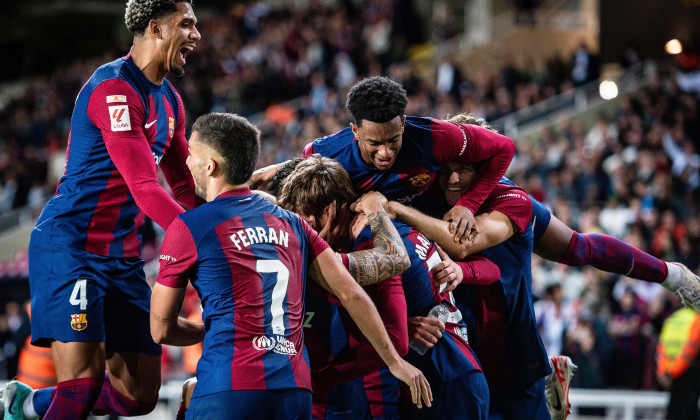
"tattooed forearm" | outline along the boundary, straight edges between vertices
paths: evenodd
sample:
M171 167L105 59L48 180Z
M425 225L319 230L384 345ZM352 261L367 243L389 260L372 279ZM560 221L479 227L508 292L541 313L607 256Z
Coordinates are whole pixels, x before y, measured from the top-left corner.
M402 273L410 266L410 261L402 240L388 215L383 211L366 214L368 219L372 233L374 249L359 251L348 254L349 260L349 271L361 286L371 285Z

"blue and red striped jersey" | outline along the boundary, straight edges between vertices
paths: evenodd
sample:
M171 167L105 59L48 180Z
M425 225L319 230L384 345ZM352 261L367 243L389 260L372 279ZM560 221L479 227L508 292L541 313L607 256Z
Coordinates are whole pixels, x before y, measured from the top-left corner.
M274 205L245 189L223 193L214 200L179 216L168 229L163 244L158 282L169 287L186 287L188 277L201 298L206 335L201 358L197 366L198 383L195 397L230 390L259 390L301 388L311 390L309 362L303 339L305 281L309 264L329 246L299 217Z
M408 225L398 221L393 221L398 232L401 236L411 261L411 266L401 275L401 283L404 290L408 317L435 315L434 307L442 309L439 317L446 325L445 333L435 346L422 355L412 349L409 353L410 360L413 364L413 358L420 358L422 365L431 365L430 372L436 372L439 380L446 382L475 370L481 371L479 363L468 342L466 325L462 320L462 315L455 306L451 293L441 293L440 288L432 279L431 269L441 261L435 245L419 232ZM380 417L396 411L399 386L398 380L385 370L365 376L364 383L372 415ZM372 246L371 231L366 228L356 240L355 249L363 249Z
M482 163L475 182L457 204L468 207L474 214L493 187L505 173L514 155L515 147L511 139L476 125L456 124L431 118L407 116L401 148L391 169L383 170L368 166L361 158L358 143L350 127L328 136L317 139L305 147L303 156L307 157L314 153L335 159L346 169L358 194L373 190L383 193L388 199L411 205L425 213L440 218L448 208L443 194L436 185L431 188L437 176L437 172L442 164L451 162Z
M121 257L134 257L140 254L142 224L146 214L166 229L174 218L185 210L157 183L156 168L159 164L178 201L188 207L194 207L198 202L194 192L194 184L185 164L187 153L184 107L178 93L166 79L159 85L151 83L134 63L129 55L99 67L78 94L73 113L67 152L65 173L60 180L54 197L48 202L35 227L49 243L73 248L104 256Z
M500 391L514 387L527 388L550 371L545 349L537 329L532 300L532 285L531 260L533 244L532 221L532 204L527 193L505 178L496 186L480 209L478 214L498 211L507 216L519 230L511 238L500 244L482 251L483 255L499 266L501 275L499 281L487 286L460 285L454 292L457 306L461 311L470 331L476 331L476 336L472 334L470 343L478 356L491 390Z

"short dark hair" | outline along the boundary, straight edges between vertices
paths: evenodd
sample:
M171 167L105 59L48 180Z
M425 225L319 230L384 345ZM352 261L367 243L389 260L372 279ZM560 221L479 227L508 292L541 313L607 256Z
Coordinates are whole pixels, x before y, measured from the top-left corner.
M157 19L177 12L177 4L183 2L193 4L192 0L128 0L125 13L125 22L127 29L136 36L140 36L144 35L146 29L152 19Z
M300 162L291 174L286 178L277 204L283 208L305 216L311 216L320 217L325 207L334 202L339 206L346 203L352 203L357 197L348 174L340 164L332 159L315 154Z
M347 98L346 107L352 116L355 124L359 126L364 119L376 123L383 123L391 120L397 116L403 116L408 100L406 92L400 84L386 77L374 76L362 80L354 85L349 92Z
M215 150L223 159L222 165L225 173L226 182L233 185L239 185L248 181L251 177L258 160L260 148L260 131L244 117L230 113L211 113L200 116L192 125L192 131L198 134L197 140Z
M277 171L270 181L267 186L269 193L278 198L281 194L284 183L289 175L294 171L298 164L304 160L303 158L294 158L285 162Z

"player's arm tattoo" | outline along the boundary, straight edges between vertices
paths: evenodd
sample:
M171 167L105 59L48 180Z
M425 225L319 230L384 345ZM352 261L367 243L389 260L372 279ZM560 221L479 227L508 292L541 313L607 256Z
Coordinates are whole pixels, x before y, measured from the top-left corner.
M367 214L367 216L372 233L374 248L350 253L348 255L350 273L361 286L374 284L400 274L410 267L410 260L401 238L386 212L382 211Z

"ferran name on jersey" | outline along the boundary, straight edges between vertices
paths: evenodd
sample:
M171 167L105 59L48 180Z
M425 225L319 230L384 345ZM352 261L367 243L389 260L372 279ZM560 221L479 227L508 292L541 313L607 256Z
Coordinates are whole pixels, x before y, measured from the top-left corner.
M87 322L86 315L88 315L83 313L81 314L72 314L71 317L71 326L73 330L80 331L85 330L87 326Z
M288 247L289 237L289 232L286 232L279 229L267 228L267 229L257 226L259 227L240 229L230 236L230 238L238 250L242 250L241 243L244 247L248 247L253 244L264 243L272 243L286 247Z
M282 336L270 336L267 335L263 336L258 336L253 338L252 342L254 350L265 351L272 351L275 353L286 355L296 355L297 351L294 344Z

